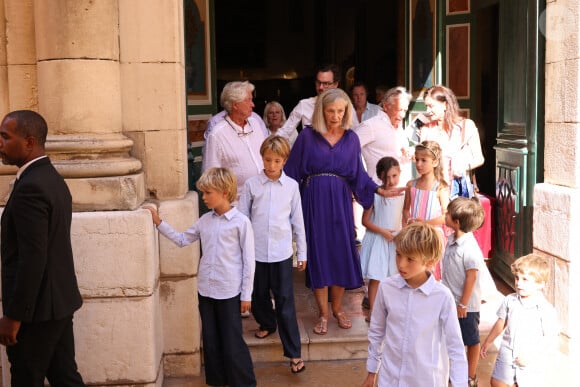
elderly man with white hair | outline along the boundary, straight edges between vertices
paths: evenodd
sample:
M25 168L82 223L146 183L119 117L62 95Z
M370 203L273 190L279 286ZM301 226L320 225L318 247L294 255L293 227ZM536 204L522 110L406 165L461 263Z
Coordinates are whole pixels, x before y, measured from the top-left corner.
M403 127L403 121L407 113L409 103L412 97L404 87L395 87L388 90L384 95L381 105L385 113L380 112L375 116L363 122L353 129L359 137L363 157L369 174L377 184L381 183L376 174L376 164L381 157L389 156L398 160L401 167L400 185L404 186L412 177L412 158L413 152L409 145L409 141Z
M238 191L239 195L247 179L260 173L263 168L262 158L259 151L262 143L267 136L262 127L263 123L260 118L253 117L252 113L254 105L253 98L254 85L247 81L243 82L236 81L226 84L222 91L220 100L227 113L224 118L216 123L207 137L206 141L202 167L203 171L213 167L223 167L231 169L237 178Z

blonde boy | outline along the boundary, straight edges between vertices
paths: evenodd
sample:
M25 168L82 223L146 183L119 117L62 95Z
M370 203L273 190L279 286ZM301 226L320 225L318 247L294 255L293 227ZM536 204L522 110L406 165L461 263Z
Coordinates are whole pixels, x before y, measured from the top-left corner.
M515 279L516 292L507 296L497 312L498 318L482 346L481 353L482 358L486 358L489 347L497 336L504 332L492 376L491 381L491 387L513 387L547 386L551 384L545 379L544 372L546 368L546 364L554 352L559 332L555 308L544 297L543 290L549 278L550 268L545 258L532 254L520 258L512 264L511 269Z
M247 180L238 205L239 210L249 217L255 232L256 260L256 269L254 279L254 290L252 296L252 312L260 327L255 333L255 338L264 339L278 330L283 346L284 356L290 358L290 368L292 373L298 373L306 370L301 355L301 343L295 308L293 286L293 240L296 241L298 270L303 271L306 267L306 242L299 187L296 181L285 175L282 169L290 152L289 142L280 136L272 135L263 142L260 149L265 169L258 175ZM270 293L274 295L275 309L273 309Z
M450 380L452 386L466 387L468 382L466 356L461 336L454 299L448 288L435 280L430 270L441 258L443 246L440 234L434 227L422 222L416 222L402 229L395 239L398 274L381 281L372 314L368 336L370 342L368 353L367 367L368 375L362 387L373 387L378 372L378 386L393 386L402 383L410 387L432 386L437 387L447 387Z
M206 384L214 386L255 386L256 382L249 350L243 338L240 313L250 310L255 264L254 233L249 219L230 204L237 198L236 178L228 168L209 168L196 183L198 190L202 192L202 200L211 211L205 214L184 232L178 232L160 218L155 208L146 206L151 213L153 221L160 233L180 247L186 246L201 239L203 252L198 271L198 293L199 307L202 324L202 335Z

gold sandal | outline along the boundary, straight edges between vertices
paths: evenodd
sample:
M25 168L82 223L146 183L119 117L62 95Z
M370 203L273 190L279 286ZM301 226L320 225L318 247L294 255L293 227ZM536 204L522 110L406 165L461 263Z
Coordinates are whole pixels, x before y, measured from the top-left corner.
M345 329L349 329L352 327L352 323L345 312L343 311L333 314L336 319L337 319L338 325L340 328Z
M322 317L320 317L317 325L313 328L313 332L316 334L321 335L323 335L327 334L328 330L327 323L328 325L328 321L326 318Z

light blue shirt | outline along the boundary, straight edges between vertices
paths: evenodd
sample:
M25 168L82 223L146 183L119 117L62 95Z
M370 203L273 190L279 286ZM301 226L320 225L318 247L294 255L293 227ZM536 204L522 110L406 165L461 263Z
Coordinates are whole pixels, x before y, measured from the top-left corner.
M251 301L255 264L254 234L249 219L234 207L221 216L212 211L205 214L184 232L177 232L170 225L163 221L157 228L159 232L180 247L186 246L196 241L201 240L203 251L198 270L198 291L202 296L217 299L227 299L235 297L239 294L242 301Z
M367 102L365 109L362 114L360 123L358 120L358 116L354 111L353 114L353 127L355 127L361 123L377 115L381 110L382 113L382 111L379 106L371 103Z
M457 304L461 303L467 270L477 270L476 281L471 296L467 305L467 312L479 312L481 308L482 292L480 279L482 270L485 264L482 252L473 234L469 232L456 239L455 233L449 237L442 262L442 283L450 289L454 297Z
M250 218L255 236L256 258L258 262L270 263L282 261L289 258L293 253L292 243L293 237L296 242L298 261L306 261L306 241L299 187L296 181L290 178L283 172L279 179L275 181L268 178L263 172L247 180L238 204L239 210Z
M468 385L467 361L454 300L449 290L430 275L427 281L416 289L410 287L399 273L380 282L372 314L368 333L369 345L367 365L367 371L378 374L378 386L421 387L425 386L436 387L447 387L449 379L453 387Z

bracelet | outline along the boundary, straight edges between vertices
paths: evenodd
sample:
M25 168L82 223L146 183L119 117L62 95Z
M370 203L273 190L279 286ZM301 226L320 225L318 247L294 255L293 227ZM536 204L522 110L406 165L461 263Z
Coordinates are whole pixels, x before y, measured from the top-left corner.
M461 308L463 309L467 309L467 306L461 303L456 304Z

